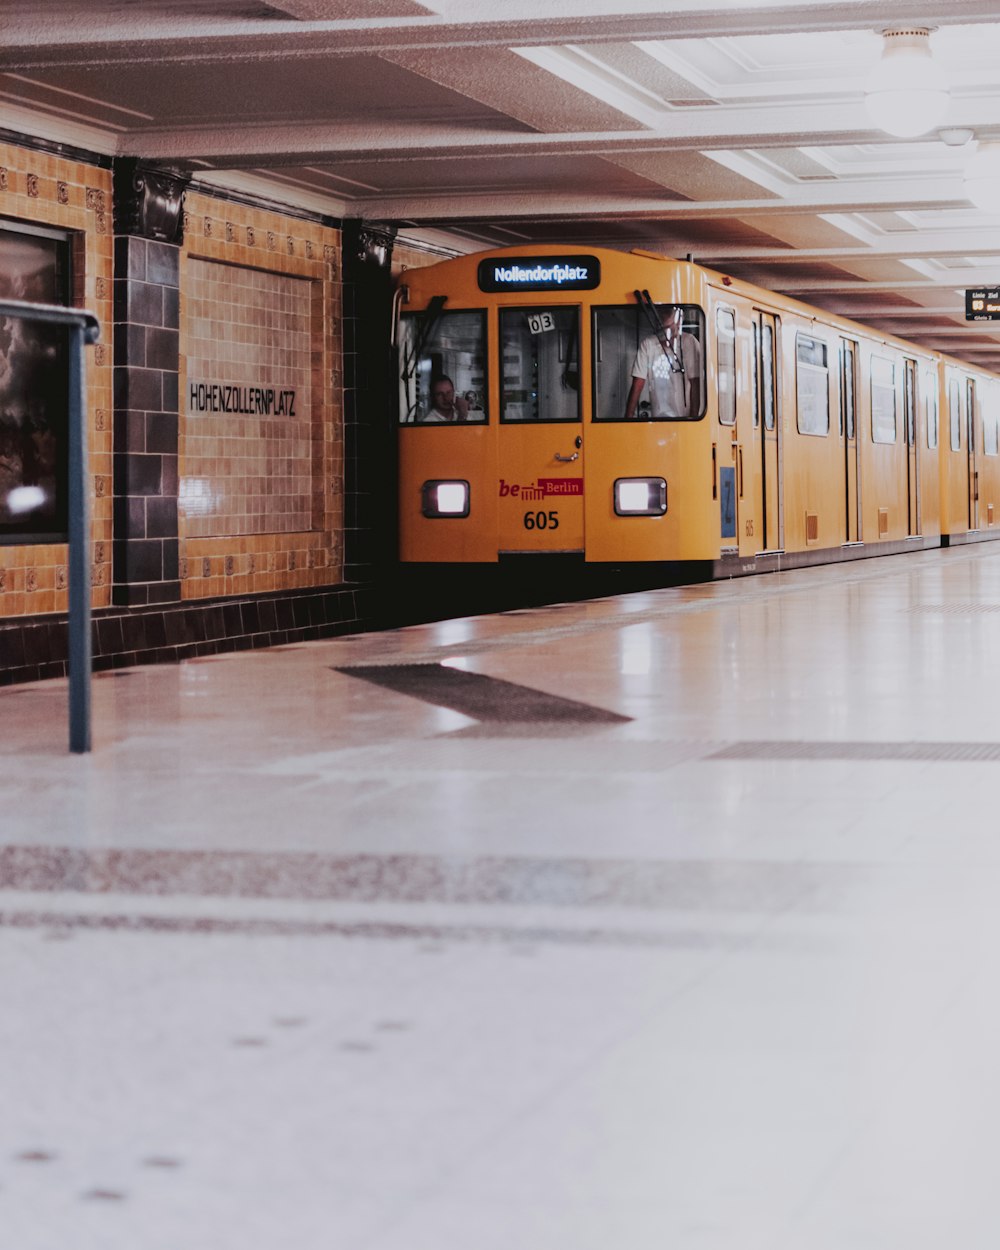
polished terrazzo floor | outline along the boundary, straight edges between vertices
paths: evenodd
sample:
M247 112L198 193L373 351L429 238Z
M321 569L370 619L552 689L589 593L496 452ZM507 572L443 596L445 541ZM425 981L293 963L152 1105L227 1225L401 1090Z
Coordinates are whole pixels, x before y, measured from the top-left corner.
M995 1175L1000 1036L1000 556L986 545L465 620L96 677L92 755L68 755L66 682L0 689L3 775L0 810L0 1246L21 1250L939 1250L995 1250L1000 1234Z

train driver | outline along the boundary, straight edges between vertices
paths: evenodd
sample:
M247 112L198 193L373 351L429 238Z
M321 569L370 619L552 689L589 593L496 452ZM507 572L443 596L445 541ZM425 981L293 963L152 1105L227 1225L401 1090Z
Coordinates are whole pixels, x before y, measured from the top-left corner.
M469 404L463 396L456 396L453 380L445 375L435 375L431 380L430 386L431 408L421 419L423 423L460 422L468 420Z
M682 330L684 310L678 305L659 306L662 331L644 338L638 348L632 370L632 381L625 407L625 418L646 417L654 419L693 417L699 412L701 399L702 351L697 336ZM639 400L645 389L645 398L640 409Z

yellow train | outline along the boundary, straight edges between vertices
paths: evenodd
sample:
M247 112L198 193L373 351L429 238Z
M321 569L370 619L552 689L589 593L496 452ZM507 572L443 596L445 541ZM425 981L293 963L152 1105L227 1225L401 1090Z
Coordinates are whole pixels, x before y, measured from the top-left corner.
M1000 377L699 266L647 253L531 246L484 252L404 273L398 294L400 558L404 562L486 563L521 553L577 553L592 564L697 563L716 577L995 537L1000 495Z

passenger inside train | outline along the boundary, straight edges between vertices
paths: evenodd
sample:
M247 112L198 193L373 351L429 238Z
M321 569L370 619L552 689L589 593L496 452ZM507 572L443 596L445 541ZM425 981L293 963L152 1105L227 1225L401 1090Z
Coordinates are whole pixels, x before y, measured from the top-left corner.
M454 384L451 378L446 375L440 375L431 379L430 390L431 407L421 420L426 423L466 421L469 415L469 403L465 397L456 395Z
M626 419L638 418L655 419L688 418L699 413L702 351L700 344L694 335L684 330L684 309L673 304L654 308L645 305L653 331L642 340L632 366L632 378L624 413Z

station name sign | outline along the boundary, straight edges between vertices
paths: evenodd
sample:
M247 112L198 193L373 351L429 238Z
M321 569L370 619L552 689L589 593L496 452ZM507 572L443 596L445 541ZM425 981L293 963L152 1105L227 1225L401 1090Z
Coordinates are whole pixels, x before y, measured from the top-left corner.
M1000 288L966 289L966 321L993 321L1000 320Z
M481 261L478 266L478 284L481 291L493 293L516 291L593 290L599 286L601 278L600 262L596 257L587 255L553 257L539 256L517 258L492 258Z
M189 386L189 410L192 414L205 413L223 413L239 415L276 416L296 417L295 402L297 392L293 389L281 390L271 387L219 384L215 383L192 382Z

